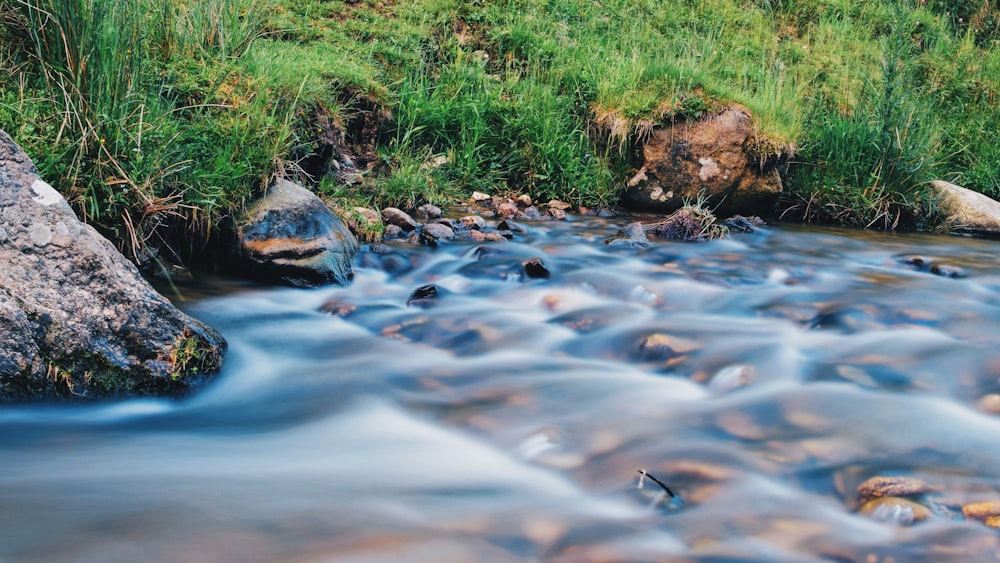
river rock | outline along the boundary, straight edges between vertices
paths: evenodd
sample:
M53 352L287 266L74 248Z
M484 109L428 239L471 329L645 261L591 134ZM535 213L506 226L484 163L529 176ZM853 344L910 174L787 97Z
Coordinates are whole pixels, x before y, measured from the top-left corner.
M448 241L453 239L455 235L453 229L444 224L438 223L429 223L424 225L421 231L421 242L430 246L434 246L440 241Z
M858 499L863 503L882 497L903 497L919 495L935 490L930 485L918 479L900 476L877 476L868 479L860 485L857 490Z
M236 266L252 277L271 282L277 282L299 287L313 287L332 283L344 285L353 277L351 261L359 247L358 241L342 221L314 194L305 188L284 179L278 179L257 202L253 204L237 225L238 246Z
M784 155L757 155L757 134L750 115L745 109L734 106L706 119L682 122L672 126L655 128L643 148L642 166L629 181L623 200L626 206L640 211L671 212L703 197L708 199L704 203L719 214L770 215L783 186L777 168L784 161Z
M415 213L417 219L421 221L426 222L437 219L442 218L442 210L438 207L432 204L425 204L418 208Z
M394 225L400 227L403 231L408 233L417 229L419 225L409 214L395 207L387 207L382 210L382 217L387 225Z
M945 226L953 232L996 236L1000 236L1000 203L984 195L952 183L938 180L931 182L930 186L934 193L939 211L945 216Z
M28 400L71 396L96 398L123 395L177 395L188 391L220 367L226 342L216 331L176 309L140 276L138 270L93 228L80 222L64 198L40 177L30 159L6 134L0 131L0 254L0 369L0 400Z

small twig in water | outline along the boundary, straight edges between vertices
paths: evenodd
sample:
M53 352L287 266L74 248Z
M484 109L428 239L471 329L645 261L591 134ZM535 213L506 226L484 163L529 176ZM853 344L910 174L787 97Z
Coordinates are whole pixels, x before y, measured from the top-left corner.
M657 484L672 498L677 497L677 496L668 486L658 479L644 470L638 470L640 477L638 488L643 489L644 479L648 477L651 480Z

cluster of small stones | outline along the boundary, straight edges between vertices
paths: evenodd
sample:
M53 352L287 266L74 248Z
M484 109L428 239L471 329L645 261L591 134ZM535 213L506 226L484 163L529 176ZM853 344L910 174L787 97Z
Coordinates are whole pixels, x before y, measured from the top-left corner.
M929 520L936 516L952 518L959 509L967 520L978 521L991 528L1000 529L1000 500L981 501L956 504L940 501L934 498L933 494L938 492L938 488L918 479L900 476L876 476L865 481L857 489L856 493L860 508L859 512L879 520L906 526Z
M475 192L462 209L469 214L458 218L444 217L441 208L429 203L416 209L412 215L395 207L384 208L381 212L366 208L355 208L356 212L371 224L384 224L383 240L405 240L414 244L434 245L459 238L479 242L505 242L528 230L518 221L544 221L565 220L571 205L558 200L553 200L541 205L534 204L530 196L502 197ZM590 215L611 216L610 211L581 208L577 212Z

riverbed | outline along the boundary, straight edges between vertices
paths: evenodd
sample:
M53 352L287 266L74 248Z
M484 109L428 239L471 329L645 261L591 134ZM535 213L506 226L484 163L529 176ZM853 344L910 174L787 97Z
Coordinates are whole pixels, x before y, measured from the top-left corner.
M282 561L985 561L1000 559L1000 533L961 512L968 505L1000 498L1000 241L779 226L704 244L654 240L647 247L605 244L632 218L570 217L567 221L531 223L509 243L450 242L434 248L398 242L361 250L351 286L307 290L267 287L212 277L177 286L176 304L222 331L230 344L223 373L185 399L0 408L0 561ZM930 515L915 521L903 511L861 512L857 486L877 476L911 479L928 485L917 501ZM546 275L523 266L538 257Z

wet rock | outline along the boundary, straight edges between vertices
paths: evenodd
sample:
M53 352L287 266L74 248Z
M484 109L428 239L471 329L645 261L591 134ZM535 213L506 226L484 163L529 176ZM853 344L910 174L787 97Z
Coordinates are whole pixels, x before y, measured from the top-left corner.
M635 222L626 225L614 236L605 240L605 244L613 246L624 246L641 248L649 246L650 242L646 234L645 229L641 223Z
M325 302L319 309L320 312L340 317L345 318L357 311L357 305L338 298L334 298Z
M418 208L415 213L416 219L422 222L428 222L442 217L442 210L437 206L430 204L425 204Z
M474 191L471 197L473 201L480 203L487 202L492 200L492 196L478 191Z
M939 263L932 258L926 256L916 255L905 255L897 258L898 262L909 266L916 271L926 271L943 277L958 278L966 277L967 273L960 267Z
M532 206L530 206L519 212L515 215L520 219L525 220L538 220L542 218L542 216L538 209Z
M407 233L414 231L418 228L418 224L411 216L398 208L389 207L382 210L382 217L387 225L394 225L400 228Z
M469 239L477 242L481 242L486 241L486 234L478 230L472 230L468 232L467 231L466 235Z
M79 397L97 398L124 395L177 395L187 393L220 367L226 343L217 332L176 309L141 277L137 269L91 227L79 221L64 198L40 177L30 158L4 132L0 131L0 224L2 228L0 286L0 401Z
M943 264L939 264L935 263L930 266L929 271L933 274L944 277L953 278L962 278L967 276L965 270L959 267Z
M487 225L486 221L481 216L475 215L468 215L470 216L465 216L459 219L459 224L464 228L473 230L482 231L486 229Z
M517 196L516 200L517 204L523 207L528 207L532 206L532 198L528 195L522 194Z
M752 384L757 378L756 372L752 366L744 365L734 365L721 369L712 376L708 384L709 388L717 392L728 392Z
M857 488L857 498L863 503L881 497L903 497L919 495L936 490L928 484L917 479L899 476L876 476L865 481Z
M570 209L572 206L568 203L555 199L551 199L547 205L549 209L554 209L564 211Z
M235 264L253 278L302 287L311 287L330 283L345 284L352 278L351 259L359 248L358 241L340 219L316 196L304 188L286 180L278 179L266 193L247 212L237 225L239 245Z
M1000 415L1000 394L993 393L995 394L989 394L982 397L976 403L977 408L982 412L995 415Z
M547 213L554 220L560 221L565 220L567 216L565 211L561 209L554 208L550 208Z
M1000 528L1000 501L988 501L969 504L962 507L962 513L967 519L978 520L993 528Z
M642 168L629 180L623 200L628 207L643 211L671 212L702 196L707 198L706 204L721 214L769 215L782 188L778 167L784 164L787 154L759 155L758 134L753 125L751 116L745 109L733 106L716 115L700 120L683 122L672 126L655 128L643 148Z
M756 216L745 217L741 215L735 215L730 217L723 222L723 226L727 228L732 232L749 233L753 233L766 224L764 220Z
M936 201L939 210L945 217L945 226L952 232L996 236L1000 235L1000 203L984 195L952 183L937 180L930 183L931 190L935 193Z
M551 274L540 258L535 257L528 260L523 263L523 268L526 276L530 278L541 279L546 279L550 278Z
M518 210L517 206L513 202L507 201L503 201L496 206L497 214L501 217L505 219L513 217L518 214Z
M529 231L527 227L521 224L508 219L499 222L496 226L497 231L502 232L507 231L505 232L527 234Z
M448 241L453 239L455 235L453 230L449 227L443 224L437 223L429 223L422 226L420 238L421 242L430 246L436 246L439 241Z
M441 289L436 284L429 284L420 287L412 292L407 302L407 306L412 306L420 308L427 308L432 307L438 303L436 301L442 293Z
M508 242L508 239L514 235L506 236L500 232L490 232L485 234L484 240L488 242Z
M859 512L880 521L893 523L899 525L907 526L930 519L931 513L930 509L921 503L905 498L886 496L873 499L867 502L860 508Z
M391 240L401 238L407 234L405 232L399 225L390 224L385 226L383 233L383 240Z

